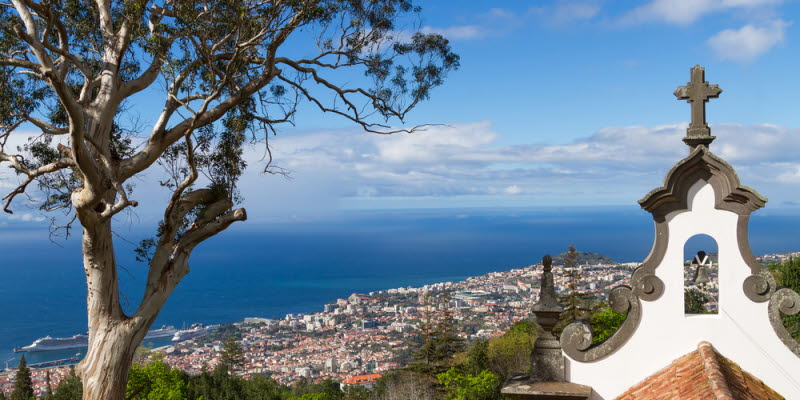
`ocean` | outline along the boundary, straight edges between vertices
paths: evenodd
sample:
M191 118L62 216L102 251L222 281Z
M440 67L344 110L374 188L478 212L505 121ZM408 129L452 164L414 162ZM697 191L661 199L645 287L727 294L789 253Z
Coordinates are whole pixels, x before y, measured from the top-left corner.
M641 262L652 247L653 225L650 215L635 207L578 208L349 211L320 221L266 224L242 223L198 247L191 257L191 272L180 284L163 309L154 327L171 324L179 328L198 321L204 324L234 322L247 317L280 318L287 314L321 311L324 304L356 292L365 293L377 290L459 280L472 276L538 263L544 254L559 254L573 243L578 250L604 254L619 262ZM54 244L48 240L46 228L2 232L1 238L0 299L3 308L0 332L0 369L7 360L13 367L19 355L12 352L13 346L24 346L43 336L63 337L86 332L85 298L86 294L78 237ZM765 209L751 217L750 240L755 255L800 250L800 214ZM116 242L123 302L131 313L142 293L146 267L134 260L132 244L145 236L135 226L123 228ZM75 351L53 353L31 353L26 356L31 363L72 356Z

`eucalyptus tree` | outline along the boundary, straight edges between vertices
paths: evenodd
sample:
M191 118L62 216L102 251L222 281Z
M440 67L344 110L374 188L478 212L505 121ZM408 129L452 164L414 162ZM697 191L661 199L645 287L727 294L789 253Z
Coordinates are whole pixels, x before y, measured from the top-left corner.
M42 211L53 213L51 232L68 234L78 223L82 229L82 250L87 289L89 348L78 369L85 399L123 399L127 374L135 350L177 284L189 271L190 252L200 243L247 217L236 184L247 165L242 156L246 145L260 144L270 153L268 138L284 123L294 123L299 103L344 118L368 131L378 133L411 132L419 127L403 128L405 116L460 63L442 35L419 32L419 8L409 0L0 0L0 162L15 170L18 184L3 198L3 209L10 214L26 198ZM160 165L165 171L161 183L171 194L152 239L143 241L137 256L149 265L142 301L127 314L121 305L113 236L114 224L141 201L132 183L146 184L136 176ZM129 122L143 100L158 110L137 123ZM268 158L256 167L268 173L282 173ZM23 145L12 145L24 131L36 134Z

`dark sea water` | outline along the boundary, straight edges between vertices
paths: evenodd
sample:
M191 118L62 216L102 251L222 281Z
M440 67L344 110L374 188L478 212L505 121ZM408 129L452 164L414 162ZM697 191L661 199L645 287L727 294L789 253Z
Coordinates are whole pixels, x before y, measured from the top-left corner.
M195 322L220 323L237 321L247 317L281 317L288 313L321 311L323 304L354 293L446 281L537 263L545 253L560 254L573 242L578 250L601 253L621 262L642 261L652 247L653 229L651 216L635 207L586 208L433 210L348 212L325 221L261 225L249 223L239 225L195 249L191 262L192 270L175 291L160 314L156 325L170 324L179 327ZM17 356L11 351L14 346L24 346L43 336L69 336L86 331L85 290L78 240L61 241L61 247L48 243L46 228L5 230L0 238L0 316L0 364ZM751 217L750 242L755 254L800 250L800 217L795 213L762 211ZM130 313L140 297L146 269L133 259L132 245L119 238L117 245L123 301ZM27 356L31 363L74 355L74 350L58 353L32 353ZM121 237L134 242L145 237L126 227Z

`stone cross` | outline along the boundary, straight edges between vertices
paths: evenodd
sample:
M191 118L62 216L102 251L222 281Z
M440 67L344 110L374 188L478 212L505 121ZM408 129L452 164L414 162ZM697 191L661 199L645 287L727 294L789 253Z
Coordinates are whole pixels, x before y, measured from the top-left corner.
M687 100L691 105L691 121L687 131L687 136L682 140L688 145L693 148L699 145L703 145L707 146L716 138L710 135L710 129L706 121L705 103L712 98L717 98L722 91L716 84L711 85L704 79L704 68L697 65L691 69L691 79L686 86L681 86L673 93L679 100Z

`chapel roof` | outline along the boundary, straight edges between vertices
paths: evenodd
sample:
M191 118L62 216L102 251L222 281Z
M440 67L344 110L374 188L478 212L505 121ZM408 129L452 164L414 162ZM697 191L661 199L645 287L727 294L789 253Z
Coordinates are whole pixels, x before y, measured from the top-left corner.
M744 370L737 364L718 353L709 342L699 342L698 349L679 358L666 367L632 387L615 399L620 400L714 399L719 400L783 400L783 397L760 380Z

